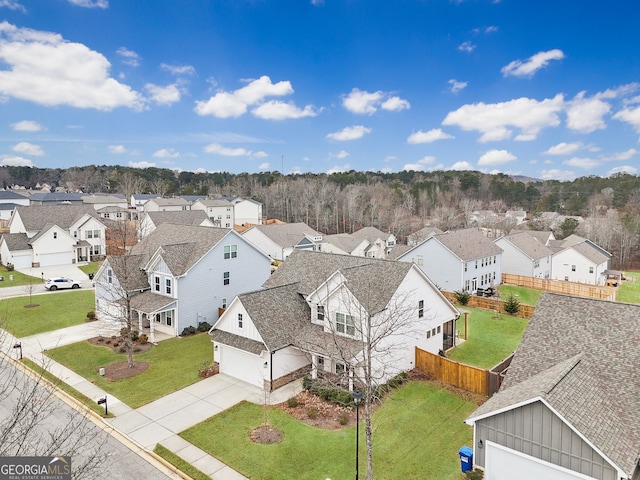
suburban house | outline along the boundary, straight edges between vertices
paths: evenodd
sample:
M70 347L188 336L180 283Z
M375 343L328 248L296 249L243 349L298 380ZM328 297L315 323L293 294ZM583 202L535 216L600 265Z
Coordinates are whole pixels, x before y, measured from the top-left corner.
M159 194L132 194L130 201L130 206L135 209L139 211L143 210L144 206L149 200L163 197Z
M640 365L640 306L543 292L499 391L467 418L466 422L473 427L473 465L485 470L484 478L494 480L568 480L587 479L610 480L637 480L640 476L640 394L640 377L637 370Z
M34 206L57 205L79 205L83 203L83 197L87 194L80 193L50 192L33 192L29 197L30 205Z
M77 263L103 257L106 251L105 238L105 226L100 220L97 213L91 206L81 205L59 205L55 206L17 206L9 222L9 233L3 235L0 241L0 253L3 264L12 263L16 269Z
M425 240L431 236L437 234L441 234L445 232L435 227L428 226L410 234L407 238L407 246L413 247L417 245Z
M218 362L221 372L269 391L310 372L313 378L327 375L352 389L362 373L365 345L372 345L371 359L373 381L381 385L399 372L414 368L416 347L434 353L453 347L456 318L460 314L416 265L385 260L296 250L264 284L264 289L242 294L235 298L210 330L214 347L214 361Z
M20 205L27 206L30 204L29 198L27 196L16 193L12 191L6 191L2 190L4 191L0 191L0 221L4 221L5 225L10 218L16 206Z
M192 204L187 200L181 197L167 198L159 197L150 199L143 205L142 210L145 212L178 211L190 210Z
M523 232L533 237L541 244L548 247L551 241L555 240L555 236L554 236L553 232L549 231L525 230L517 230L515 229L510 232L512 234Z
M607 277L606 272L609 267L611 254L589 240L574 234L562 240L556 240L550 241L549 246L554 252L551 258L552 266L551 271L552 279L596 285L604 285Z
M295 249L318 250L318 243L322 241L322 235L307 225L306 223L300 222L301 223L269 224L255 225L242 233L243 237L255 245L263 252L274 260L285 260L291 253Z
M243 292L257 289L270 276L270 260L262 253L233 230L208 227L169 224L164 222L137 244L125 255L107 258L96 274L96 311L102 318L121 323L127 308L127 298L140 332L149 332L150 341L155 341L155 333L159 332L178 337L186 327L196 327L203 322L212 324L218 319L219 309L224 309L232 299Z
M343 233L323 236L319 249L324 252L366 257L375 258L386 258L391 250L396 244L396 237L392 234L387 234L374 227L365 227L351 234Z
M525 232L519 232L497 238L494 243L503 250L501 268L503 273L548 279L551 277L552 257L553 251L542 244L533 236Z
M263 204L250 198L232 197L226 197L234 204L235 223L242 226L250 225L259 225L263 223Z
M225 228L233 228L235 223L234 204L228 200L224 199L200 199L193 203L191 207L192 211L196 210L205 212L207 217L212 221L215 226Z
M83 203L86 204L92 205L96 211L106 207L118 207L126 210L128 207L128 203L125 197L118 194L114 195L96 194L90 195L84 195L82 198Z
M396 259L403 262L413 262L440 288L446 291L464 291L474 293L478 289L483 289L500 285L502 272L501 265L502 249L476 229L472 228L432 235Z
M185 211L179 210L177 211L153 211L145 212L140 214L141 218L139 222L138 231L139 238L143 238L151 233L161 224L166 223L177 225L200 226L211 227L215 226L203 210L199 210L194 211L190 210Z

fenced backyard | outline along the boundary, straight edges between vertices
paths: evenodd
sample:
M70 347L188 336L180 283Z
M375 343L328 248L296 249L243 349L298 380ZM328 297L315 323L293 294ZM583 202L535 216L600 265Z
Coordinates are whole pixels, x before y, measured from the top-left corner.
M575 296L605 300L616 301L616 289L612 287L600 286L586 284L524 276L502 273L502 283L507 284L515 285L547 291Z
M505 313L504 306L505 301L500 299L476 296L472 294L466 306L471 307L475 307L500 313ZM534 306L526 305L521 303L519 307L519 311L514 315L523 318L530 318L533 314L535 308ZM455 294L452 292L442 292L452 303L456 303Z

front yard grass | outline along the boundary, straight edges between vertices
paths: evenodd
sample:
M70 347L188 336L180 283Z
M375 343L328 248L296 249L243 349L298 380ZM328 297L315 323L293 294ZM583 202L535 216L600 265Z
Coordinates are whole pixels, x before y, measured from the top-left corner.
M30 276L22 273L16 270L8 271L6 266L0 265L0 275L3 279L0 283L0 288L7 287L24 286L32 284L39 284L43 283L42 278L38 276ZM36 272L37 269L34 269L34 273L39 275L39 271ZM12 277L12 280L9 278Z
M625 273L626 277L635 277L635 282L627 280L622 282L618 289L616 299L620 302L640 304L640 271L626 271Z
M78 268L86 274L89 275L89 273L93 273L95 274L99 268L101 266L102 262L89 262L88 264L84 265L79 265Z
M212 361L212 348L210 338L206 333L192 336L164 340L147 352L134 355L134 362L148 362L150 366L147 370L133 377L112 382L99 375L98 370L102 367L127 360L127 355L113 352L109 347L94 345L85 341L47 351L47 355L54 360L66 366L133 408L137 408L148 403L194 383L199 380L198 372L202 365Z
M499 295L501 300L506 300L512 293L517 298L520 303L532 306L536 305L543 290L539 290L520 286L501 284L503 285L498 286Z
M520 342L529 320L504 314L498 314L493 311L467 307L460 307L470 312L468 318L468 339L458 347L447 352L447 357L456 361L481 368L491 368L515 351ZM457 322L458 338L464 338L464 317L463 314Z
M87 313L95 309L95 294L93 290L76 290L67 292L57 292L53 294L37 295L17 297L0 300L0 322L3 328L16 337L20 338L40 333L80 324L86 321ZM38 306L25 307L31 303Z
M264 406L243 402L181 433L180 436L254 480L325 479L341 479L353 477L355 456L355 426L337 430L324 430L307 425L278 409L270 408L268 412L270 424L283 432L282 442L273 444L258 444L250 440L249 431L263 424ZM434 383L414 381L394 391L374 413L374 477L393 480L412 478L446 480L457 480L461 478L458 451L461 446L471 444L473 430L462 421L478 406L473 402L463 399ZM364 428L360 428L359 467L363 479L365 475L366 463Z

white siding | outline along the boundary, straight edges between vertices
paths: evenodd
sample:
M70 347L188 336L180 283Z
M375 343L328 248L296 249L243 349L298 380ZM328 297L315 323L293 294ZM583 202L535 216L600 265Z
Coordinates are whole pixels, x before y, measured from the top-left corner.
M265 375L268 371L264 366L264 362L262 357L225 345L220 345L217 353L220 372L259 387L263 389L264 385Z
M412 261L440 288L446 291L453 291L460 290L464 287L463 274L463 265L462 261L440 243L430 239L398 258L398 260L408 262Z
M225 311L216 327L218 329L244 337L256 341L263 342L263 341L254 324L240 301L236 298ZM242 327L239 327L238 316L240 313L242 316Z
M298 349L290 346L277 351L271 356L272 362L273 376L273 380L276 380L281 377L297 370L305 366L310 365L310 357ZM271 372L267 372L267 376L271 374Z
M597 265L571 248L569 248L552 255L552 279L596 285L603 283L604 277L601 273L606 269L606 262L601 265ZM589 268L593 268L593 273L589 273ZM575 271L572 269L575 265Z
M496 245L503 249L502 260L502 272L509 274L527 276L536 276L534 273L534 265L533 260L516 247L510 242L503 238L501 238L495 241Z
M272 259L281 260L287 257L283 257L283 248L272 240L259 230L256 228L250 228L241 235L254 245L261 251Z

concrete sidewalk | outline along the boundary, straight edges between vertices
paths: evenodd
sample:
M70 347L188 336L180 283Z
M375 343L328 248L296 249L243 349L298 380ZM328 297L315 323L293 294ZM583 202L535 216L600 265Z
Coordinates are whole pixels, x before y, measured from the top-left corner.
M223 374L212 376L136 409L132 408L79 375L42 354L48 349L85 340L100 334L106 336L114 334L119 328L106 322L98 321L20 339L16 339L7 334L2 346L5 351L11 351L12 345L21 341L24 356L45 367L48 371L86 396L96 400L106 396L108 400L108 410L116 417L104 420L107 424L146 450L152 451L156 445L160 444L216 480L240 480L246 478L232 468L181 438L179 433L244 400L259 404L264 403L264 394L259 388ZM268 400L270 404L280 403L302 391L301 379L270 393Z

